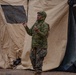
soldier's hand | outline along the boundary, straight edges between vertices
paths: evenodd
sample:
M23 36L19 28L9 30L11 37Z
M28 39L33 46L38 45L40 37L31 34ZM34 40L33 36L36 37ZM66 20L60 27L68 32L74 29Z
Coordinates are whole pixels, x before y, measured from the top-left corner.
M40 30L36 27L38 26L34 26L34 30L37 32Z
M26 27L27 25L26 21L25 23L24 21L23 26Z

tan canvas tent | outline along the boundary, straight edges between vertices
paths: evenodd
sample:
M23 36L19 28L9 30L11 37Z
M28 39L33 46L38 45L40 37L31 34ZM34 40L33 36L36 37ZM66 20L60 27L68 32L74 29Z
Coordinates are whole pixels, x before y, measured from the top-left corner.
M48 40L48 52L47 56L46 56L44 61L43 68L44 71L53 69L54 68L58 67L63 59L63 58L65 54L66 47L67 41L68 22L68 7L67 0L29 0L28 17L28 26L30 29L36 20L38 10L39 11L44 10L47 14L46 22L49 23L50 27L49 35ZM7 20L7 11L5 11L5 7L4 6L5 4L7 8L7 5L11 5L12 7L17 6L23 6L23 8L27 11L27 0L14 0L16 1L8 0L0 0L0 21L1 19L0 26L0 52L1 50L0 55L0 62L1 60L0 65L1 67L5 68L9 67L10 63L15 59L17 58L17 56L21 57L22 61L21 60L21 65L19 65L15 68L20 69L32 69L32 65L31 65L29 57L31 46L31 38L26 32L24 28L20 22L23 18L18 21L17 23L14 21L8 21L12 19ZM13 19L14 18L9 16L12 16L10 15L9 14L12 14L10 13L9 12L8 16ZM25 13L27 14L27 12ZM6 16L5 14L6 12ZM9 10L9 7L8 8Z

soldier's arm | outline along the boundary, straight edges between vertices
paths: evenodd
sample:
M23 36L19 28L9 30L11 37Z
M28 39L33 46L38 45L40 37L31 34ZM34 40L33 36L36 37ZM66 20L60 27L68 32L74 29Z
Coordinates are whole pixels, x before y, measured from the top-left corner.
M23 25L27 33L31 36L32 36L32 29L33 28L29 29L26 22L24 22Z
M31 36L32 36L32 28L30 29L29 30L28 26L25 27L27 33Z
M39 29L38 34L43 37L44 37L48 35L49 27L48 23L47 25L44 26L41 32Z

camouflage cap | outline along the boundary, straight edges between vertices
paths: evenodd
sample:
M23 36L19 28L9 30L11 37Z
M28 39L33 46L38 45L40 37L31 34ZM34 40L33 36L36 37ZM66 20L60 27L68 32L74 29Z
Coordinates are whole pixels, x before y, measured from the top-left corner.
M41 11L36 13L39 14L44 17L45 17L46 19L47 15L45 11Z

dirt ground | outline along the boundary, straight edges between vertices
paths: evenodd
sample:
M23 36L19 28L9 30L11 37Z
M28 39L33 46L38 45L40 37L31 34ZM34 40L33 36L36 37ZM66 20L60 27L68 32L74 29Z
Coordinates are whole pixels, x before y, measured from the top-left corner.
M34 71L26 70L19 70L15 69L17 70L13 69L15 70L9 69L0 69L0 75L34 75ZM76 73L64 72L42 72L42 75L76 75Z

